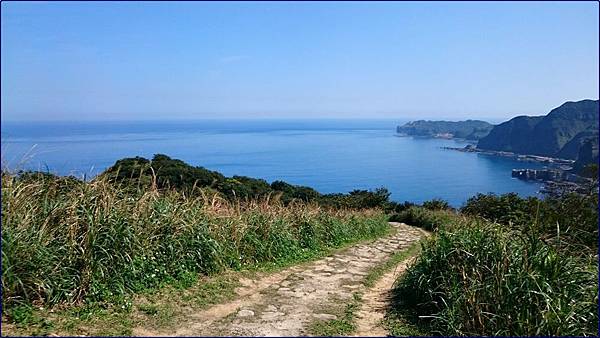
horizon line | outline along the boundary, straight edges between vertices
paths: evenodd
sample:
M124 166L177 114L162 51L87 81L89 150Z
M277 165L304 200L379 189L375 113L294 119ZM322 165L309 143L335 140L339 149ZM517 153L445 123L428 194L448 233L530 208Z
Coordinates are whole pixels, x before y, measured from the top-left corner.
M451 117L429 117L425 116L421 117L342 117L216 117L188 118L159 118L137 119L55 119L51 120L37 119L23 119L19 120L15 119L0 119L0 124L3 123L101 123L124 122L166 122L221 121L354 121L375 121L406 120L415 121L419 120L436 121L451 121L484 120L508 120L521 115L516 115L511 117L459 117L455 118ZM527 115L530 116L542 116L540 115Z

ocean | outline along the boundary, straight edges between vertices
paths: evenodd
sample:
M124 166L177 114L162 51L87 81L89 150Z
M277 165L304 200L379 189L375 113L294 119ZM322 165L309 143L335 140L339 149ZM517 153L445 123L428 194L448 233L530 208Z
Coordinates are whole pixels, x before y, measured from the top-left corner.
M242 175L264 179L268 181L281 180L294 184L310 186L323 193L349 192L354 189L374 189L380 187L389 189L393 200L419 202L434 198L443 198L456 207L463 204L469 197L481 192L507 193L515 192L523 196L538 195L540 184L511 178L512 168L542 168L541 164L487 155L441 149L445 146L462 147L466 142L453 140L400 137L395 134L395 127L407 121L399 120L358 120L226 120L115 122L2 122L1 131L2 167L9 170L32 169L89 179L111 166L118 159L137 156L151 157L158 152L229 176Z

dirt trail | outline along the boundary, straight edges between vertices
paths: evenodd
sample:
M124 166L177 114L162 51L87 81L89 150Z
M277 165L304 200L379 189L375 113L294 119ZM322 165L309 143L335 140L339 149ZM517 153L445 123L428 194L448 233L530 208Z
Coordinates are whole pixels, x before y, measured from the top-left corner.
M175 332L152 331L142 328L135 329L133 335L190 336L295 336L310 334L307 330L309 324L316 320L327 320L336 319L336 315L331 313L331 304L347 304L352 298L352 294L357 291L366 292L362 282L370 269L388 258L392 253L405 249L425 235L422 230L399 223L390 223L398 230L394 234L369 243L359 244L317 261L293 267L257 280L241 280L242 286L235 291L240 296L234 301L213 306L207 309L191 314L179 324ZM377 326L380 319L365 315L365 311L374 311L382 298L367 291L364 305L357 318L360 332L365 335L382 335ZM393 271L379 281L373 290L384 290L393 280L394 276Z
M356 317L356 331L353 336L362 337L380 337L385 336L389 333L380 325L383 319L390 303L392 289L394 283L398 276L404 272L412 258L399 263L394 269L384 274L373 287L365 291L362 297L362 306L358 312Z

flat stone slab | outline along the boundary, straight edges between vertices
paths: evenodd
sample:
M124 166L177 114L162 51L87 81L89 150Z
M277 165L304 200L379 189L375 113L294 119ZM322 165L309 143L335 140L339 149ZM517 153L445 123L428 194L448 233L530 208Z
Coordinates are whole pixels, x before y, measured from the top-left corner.
M245 309L238 311L237 317L247 317L254 316L254 311Z

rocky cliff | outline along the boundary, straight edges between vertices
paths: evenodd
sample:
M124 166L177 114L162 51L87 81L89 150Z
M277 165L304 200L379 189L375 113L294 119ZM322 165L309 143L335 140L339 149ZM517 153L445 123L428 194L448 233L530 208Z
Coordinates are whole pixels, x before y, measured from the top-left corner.
M580 152L580 148L590 140L595 140L597 145L598 131L598 100L583 100L576 102L568 102L552 110L547 116L520 116L498 125L493 128L488 135L479 140L477 148L486 150L507 151L521 154L525 154L572 159L576 160Z

